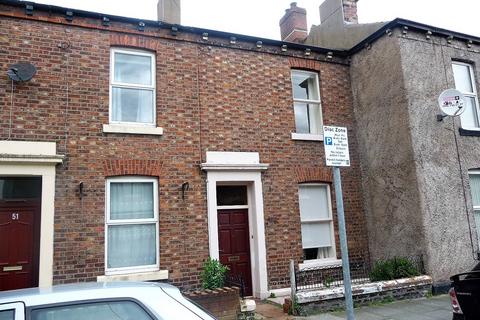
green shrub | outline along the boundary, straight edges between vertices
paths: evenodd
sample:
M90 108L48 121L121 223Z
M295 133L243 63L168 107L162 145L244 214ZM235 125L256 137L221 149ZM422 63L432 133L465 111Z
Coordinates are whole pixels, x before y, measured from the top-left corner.
M333 282L334 282L334 278L331 276L327 276L323 279L323 283L326 288L330 288Z
M217 260L209 257L204 264L203 269L201 276L202 280L202 287L205 289L213 289L225 286L224 285L225 279L226 274L229 269L228 267L223 265Z
M416 267L411 261L406 258L400 257L393 257L395 258L380 261L376 262L370 274L371 281L376 281L391 280L416 276L420 275L420 273Z

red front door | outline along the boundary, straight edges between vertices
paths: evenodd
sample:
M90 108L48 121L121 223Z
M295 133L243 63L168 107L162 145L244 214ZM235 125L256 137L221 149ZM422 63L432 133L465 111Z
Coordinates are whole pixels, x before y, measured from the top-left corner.
M8 290L38 286L38 269L39 247L40 203L37 201L26 200L24 201L0 201L0 290Z
M229 273L234 276L241 276L245 284L245 295L249 296L252 295L252 290L249 237L248 209L226 209L224 210L218 210L219 248L219 252L220 262L224 265L228 266L230 270Z

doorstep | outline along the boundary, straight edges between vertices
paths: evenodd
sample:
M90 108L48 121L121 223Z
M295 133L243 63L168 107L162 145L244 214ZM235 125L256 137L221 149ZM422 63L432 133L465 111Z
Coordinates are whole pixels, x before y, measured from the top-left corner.
M269 301L272 299L279 299L277 298L270 298L266 300L256 300L256 310L255 319L264 319L287 320L291 320L295 318L287 314L283 313L282 305ZM284 297L279 297L282 298Z
M269 301L274 304L276 304L280 306L283 306L284 303L286 298L290 298L290 296L281 296L279 297L271 298L267 298L267 301Z

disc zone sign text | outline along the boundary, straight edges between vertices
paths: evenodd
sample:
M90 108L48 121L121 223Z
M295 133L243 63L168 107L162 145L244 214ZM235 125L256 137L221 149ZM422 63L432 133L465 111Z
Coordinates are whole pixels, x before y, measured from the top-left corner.
M324 141L326 164L328 166L333 166L337 167L344 166L350 166L349 149L348 143L347 128L343 127L323 126L324 137Z

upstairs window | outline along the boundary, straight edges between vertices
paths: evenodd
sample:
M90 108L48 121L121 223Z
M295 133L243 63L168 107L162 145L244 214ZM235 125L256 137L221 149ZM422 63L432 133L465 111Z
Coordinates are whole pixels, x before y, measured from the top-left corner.
M111 49L111 56L110 93L110 123L119 124L146 125L155 126L155 59L154 54L147 52L123 49Z
M314 72L303 71L299 70L292 70L291 74L293 94L296 131L296 133L303 134L311 134L318 135L323 133L321 107L319 85L318 74Z
M304 184L299 186L299 205L301 220L301 229L303 253L304 262L309 262L328 259L336 259L333 222L330 198L330 192L328 184Z
M462 128L480 130L480 120L479 116L480 114L478 97L476 88L476 84L473 71L473 67L469 64L458 62L453 62L452 65L456 89L460 91L464 94L466 102L465 111L460 115Z

